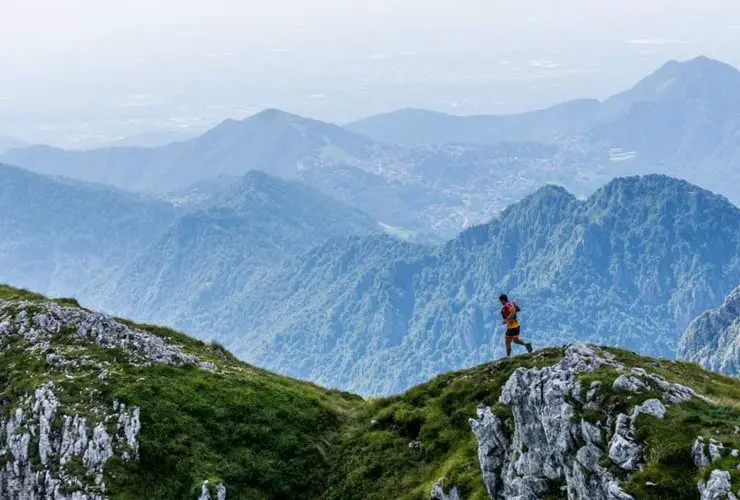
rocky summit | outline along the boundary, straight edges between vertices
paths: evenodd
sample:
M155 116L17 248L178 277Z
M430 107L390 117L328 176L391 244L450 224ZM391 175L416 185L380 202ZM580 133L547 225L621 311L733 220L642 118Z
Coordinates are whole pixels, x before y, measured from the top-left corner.
M623 350L582 344L547 349L441 375L398 396L369 400L273 374L239 362L218 344L200 342L169 329L132 323L84 309L72 299L52 300L21 290L0 286L0 498L12 500L195 499L423 499L446 500L499 499L737 499L740 490L740 380L703 370L693 363L647 358Z

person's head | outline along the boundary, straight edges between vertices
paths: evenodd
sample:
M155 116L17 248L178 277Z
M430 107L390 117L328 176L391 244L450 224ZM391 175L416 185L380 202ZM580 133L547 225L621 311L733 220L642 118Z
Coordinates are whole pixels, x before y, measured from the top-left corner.
M499 297L499 302L500 300L501 304L505 304L508 302L508 298L506 294L501 294Z

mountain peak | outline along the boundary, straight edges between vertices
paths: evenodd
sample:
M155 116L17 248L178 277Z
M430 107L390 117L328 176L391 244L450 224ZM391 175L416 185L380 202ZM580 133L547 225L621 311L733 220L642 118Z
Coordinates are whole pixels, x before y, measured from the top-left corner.
M563 186L552 184L546 184L517 203L506 209L506 211L517 207L517 209L526 208L526 210L550 210L556 206L561 206L576 201L576 197Z
M738 75L738 70L729 64L702 55L685 61L680 61L672 60L666 63L662 69L666 69L677 70L684 73L690 73L695 72L720 74L719 73Z
M680 200L687 203L691 200L705 200L710 202L712 206L719 210L729 210L735 213L739 209L723 196L719 195L695 185L687 181L661 174L647 174L649 175L620 177L612 180L589 197L590 201L596 204L607 203L618 200L622 202L633 200L649 203L661 203L670 199L676 202Z
M639 82L631 89L610 98L606 102L615 107L614 111L623 111L640 102L667 102L700 100L725 104L729 101L737 103L740 92L740 72L731 65L703 56L684 61L671 60Z
M723 85L740 85L740 72L734 67L726 63L703 56L700 56L689 60L683 61L670 60L645 80L665 86L667 82L676 81L685 85L700 83L711 88L719 87Z
M253 120L263 122L268 122L278 120L310 120L309 118L305 118L276 108L268 108L248 117L242 121Z
M699 187L685 180L662 174L648 174L646 175L639 175L619 177L613 179L595 193L594 196L601 192L609 194L621 191L631 191L636 193L659 192L663 191L678 192L688 192L700 193L706 196L719 199L725 199L722 196Z

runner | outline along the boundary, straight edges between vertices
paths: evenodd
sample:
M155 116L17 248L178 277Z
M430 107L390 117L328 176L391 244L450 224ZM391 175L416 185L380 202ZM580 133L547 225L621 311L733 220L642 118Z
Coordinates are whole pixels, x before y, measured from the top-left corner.
M531 343L526 342L520 339L520 324L516 314L521 310L516 301L509 301L507 294L502 294L499 298L502 305L501 313L503 318L503 321L506 326L505 341L506 356L510 358L511 352L511 344L513 343L524 346L530 354L532 351L532 347Z

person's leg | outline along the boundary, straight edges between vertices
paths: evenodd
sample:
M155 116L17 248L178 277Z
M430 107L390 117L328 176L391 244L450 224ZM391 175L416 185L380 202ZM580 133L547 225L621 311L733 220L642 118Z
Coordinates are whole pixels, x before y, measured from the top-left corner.
M531 343L525 341L517 337L514 341L516 344L524 346L530 354L532 352L532 348Z
M506 356L510 358L511 352L511 342L515 338L507 335L505 338L505 346Z

